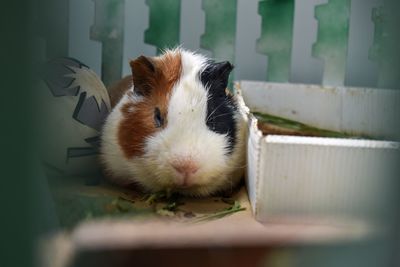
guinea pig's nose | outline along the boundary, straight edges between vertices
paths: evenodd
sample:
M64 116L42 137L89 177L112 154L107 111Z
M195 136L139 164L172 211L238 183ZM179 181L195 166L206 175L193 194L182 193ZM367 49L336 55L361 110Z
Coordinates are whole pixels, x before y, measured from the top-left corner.
M176 160L172 162L171 163L172 167L179 173L183 175L185 177L192 175L197 172L199 168L197 164L192 160Z

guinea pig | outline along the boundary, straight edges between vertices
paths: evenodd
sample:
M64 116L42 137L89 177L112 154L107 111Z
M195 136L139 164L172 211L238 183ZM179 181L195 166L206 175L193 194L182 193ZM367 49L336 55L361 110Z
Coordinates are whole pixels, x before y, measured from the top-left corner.
M239 107L238 97L227 90L229 75L233 68L230 62L216 62L196 53L179 48L172 50L168 50L156 57L141 56L130 62L132 75L126 77L110 89L110 96L113 107L102 128L100 156L106 173L115 183L122 185L139 184L145 191L154 192L166 190L192 196L205 196L231 190L236 186L244 173L245 161L245 137L246 125L243 113Z

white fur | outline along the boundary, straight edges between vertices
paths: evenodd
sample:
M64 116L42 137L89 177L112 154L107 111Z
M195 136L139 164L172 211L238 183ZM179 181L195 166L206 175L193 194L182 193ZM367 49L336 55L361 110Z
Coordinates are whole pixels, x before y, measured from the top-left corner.
M179 49L171 52L181 53L182 65L182 74L177 84L173 87L168 110L167 124L166 128L147 138L145 145L145 154L141 157L125 158L117 140L117 130L122 117L120 109L125 103L142 101L137 97L131 98L125 95L114 109L107 119L102 133L102 160L116 182L124 184L135 182L140 184L149 191L158 191L170 188L174 190L176 184L181 177L171 165L174 160L190 159L200 168L190 179L195 186L185 189L176 189L184 194L201 196L228 189L235 185L242 175L245 162L244 153L244 145L245 124L241 113L236 117L237 123L237 141L232 154L227 155L225 149L228 145L228 138L224 135L219 134L209 130L206 124L207 104L207 91L199 79L199 73L205 65L207 59L200 55Z

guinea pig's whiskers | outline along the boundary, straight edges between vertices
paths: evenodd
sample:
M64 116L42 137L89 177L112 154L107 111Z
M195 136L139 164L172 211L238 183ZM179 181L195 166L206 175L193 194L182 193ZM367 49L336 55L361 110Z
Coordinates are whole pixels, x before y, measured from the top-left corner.
M222 113L224 114L220 114L214 117L215 118L221 117L224 116L231 114L229 113Z
M218 125L219 124L223 124L227 122L224 121L216 121L218 122L213 122L213 123Z
M218 109L219 108L225 103L223 102L220 104L207 116L206 121L208 121L211 117Z
M247 163L246 163L242 165L232 165L227 168L231 171L232 171L240 169L243 169L247 167Z

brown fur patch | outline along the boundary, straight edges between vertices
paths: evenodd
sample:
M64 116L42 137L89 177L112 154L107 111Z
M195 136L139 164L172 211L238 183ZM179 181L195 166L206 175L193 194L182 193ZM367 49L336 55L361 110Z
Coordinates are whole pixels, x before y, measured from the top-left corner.
M134 156L141 156L144 152L145 139L163 128L156 128L154 120L154 112L155 108L159 108L164 119L164 127L168 124L166 120L169 100L173 86L179 79L182 71L181 60L181 56L179 52L168 52L160 57L148 58L140 57L130 63L132 70L132 77L136 92L137 88L144 97L144 101L137 103L128 103L121 107L121 110L123 118L119 126L118 133L118 141L126 157L130 158Z

